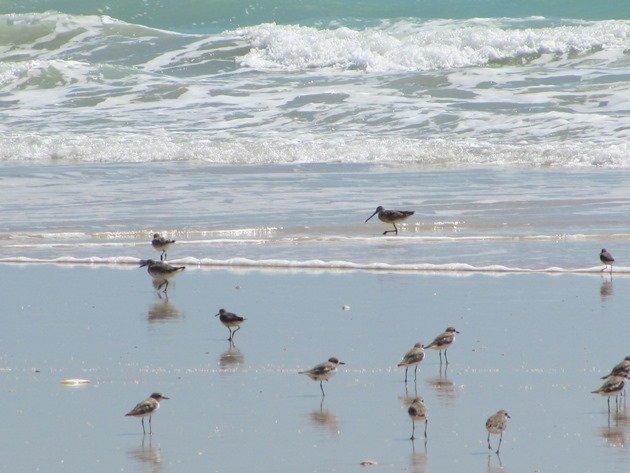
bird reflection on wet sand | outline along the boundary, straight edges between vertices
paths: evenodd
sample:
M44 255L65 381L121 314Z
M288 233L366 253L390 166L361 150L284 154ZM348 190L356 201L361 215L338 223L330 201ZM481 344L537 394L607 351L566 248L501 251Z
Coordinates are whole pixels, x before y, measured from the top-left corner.
M608 417L608 422L606 426L600 427L599 432L600 437L605 441L608 446L615 448L626 448L628 445L627 433L630 429L630 415L628 415L625 410L625 409Z
M219 359L219 366L222 371L232 371L239 367L244 361L244 357L240 350L236 346L233 341L229 341L229 349L222 353Z
M507 469L503 466L501 458L499 453L488 453L487 473L507 473Z
M322 396L320 403L319 409L315 409L309 413L309 421L318 429L327 431L331 434L335 435L339 434L339 423L337 415L332 411L323 408L325 398Z
M416 445L414 441L412 441L412 452L410 457L411 471L415 473L425 473L427 470L427 440L425 439L421 442L423 446L422 448L416 448Z
M153 473L159 473L162 471L161 448L154 448L151 444L151 437L145 445L145 436L143 436L141 445L138 447L130 449L127 452L128 456L139 462L140 464L148 466Z
M161 299L161 302L158 302L150 306L148 311L147 318L149 322L156 323L170 321L177 319L181 317L181 311L177 307L172 304L168 302L168 298Z
M604 277L600 288L600 293L602 300L604 300L609 297L613 295L614 291L614 289L613 285L612 278L608 279Z
M432 378L428 379L427 381L432 387L436 392L438 399L452 401L456 398L457 393L453 380L448 379L447 375L448 367L443 370L440 366L439 376Z

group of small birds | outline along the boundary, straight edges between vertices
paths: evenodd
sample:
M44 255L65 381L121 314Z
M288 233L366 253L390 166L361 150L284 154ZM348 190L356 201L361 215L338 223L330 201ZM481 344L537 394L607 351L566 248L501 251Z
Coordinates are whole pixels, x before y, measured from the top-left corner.
M140 267L146 267L153 280L157 290L162 289L166 292L170 280L180 271L184 270L185 266L174 266L166 263L167 249L176 242L155 233L151 242L152 247L160 252L160 262L150 259L142 261ZM405 368L405 384L407 383L409 367L414 367L414 382L416 381L418 365L425 359L425 349L438 350L441 364L443 350L445 362L448 366L447 350L455 342L455 335L459 333L454 327L449 327L426 347L418 342L405 354L397 366ZM618 364L602 379L606 380L603 385L592 393L608 397L608 411L610 414L610 397L615 397L618 407L618 397L625 388L625 381L630 375L630 355ZM320 384L322 399L325 395L322 381L328 381L334 376L339 365L346 364L335 357L331 357L326 361L310 369L297 372L307 376ZM170 398L156 392L136 405L126 416L141 417L143 432L146 434L144 418L149 416L149 433L151 433L151 416L160 408L160 401ZM510 416L506 410L501 409L488 418L485 425L488 433L487 441L488 449L492 450L490 439L491 434L500 435L496 453L499 454L503 433L507 427L507 422ZM392 224L395 229L383 231L383 235L390 233L398 234L396 222L400 222L413 215L415 211L387 210L379 205L371 216L364 221L366 222L376 215L383 222ZM422 397L417 396L412 401L408 409L408 414L412 422L411 440L415 440L415 422L424 422L424 437L427 438L428 410ZM234 336L246 318L222 309L215 315L229 331L229 342L233 342ZM600 260L604 265L603 272L610 267L611 274L614 258L605 248L600 251Z

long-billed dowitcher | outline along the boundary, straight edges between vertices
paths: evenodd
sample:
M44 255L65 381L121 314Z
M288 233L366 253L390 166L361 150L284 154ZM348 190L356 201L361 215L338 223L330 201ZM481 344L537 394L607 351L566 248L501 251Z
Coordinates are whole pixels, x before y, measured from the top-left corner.
M154 392L148 398L140 402L129 412L124 416L140 417L142 422L143 434L145 433L144 417L149 417L149 422L150 434L152 434L151 420L152 416L160 407L160 401L164 399L169 399L169 398L160 393Z
M383 232L383 236L394 231L397 236L398 232L398 228L396 227L396 223L404 220L415 213L414 211L389 210L385 210L382 206L378 206L372 215L365 220L365 222L369 221L374 215L378 214L378 219L385 223L390 223L394 226L394 230L387 230Z
M320 388L323 396L325 396L322 384L324 380L328 381L329 379L333 377L336 372L338 365L342 365L346 363L340 361L335 357L331 357L325 362L317 365L309 370L303 371L298 372L298 374L304 374L313 380L320 382Z

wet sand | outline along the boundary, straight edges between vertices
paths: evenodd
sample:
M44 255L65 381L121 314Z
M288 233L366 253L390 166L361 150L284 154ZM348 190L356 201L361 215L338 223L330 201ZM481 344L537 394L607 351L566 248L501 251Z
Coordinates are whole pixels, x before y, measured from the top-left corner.
M3 291L2 328L0 335L0 405L4 406L1 430L4 471L271 472L353 471L476 472L501 471L626 471L630 460L630 409L607 415L605 398L589 393L601 385L600 377L630 352L627 341L630 277L612 275L491 274L283 271L271 271L187 268L170 287L168 297L159 298L143 268L4 264L0 268ZM448 353L450 365L440 367L438 352L428 351L415 382L404 383L404 370L395 365L417 340L427 344L450 324L462 332ZM170 396L153 419L153 436L143 436L140 420L123 415L154 390ZM499 455L487 452L485 419L502 407L512 416ZM347 363L324 387L327 396L322 400L318 383L296 373L334 356ZM416 394L423 397L430 412L426 445L421 433L413 443L406 404ZM222 307L248 318L230 346L227 329L213 316ZM66 378L87 378L92 383L72 388L59 383ZM379 463L374 466L359 466L366 459Z

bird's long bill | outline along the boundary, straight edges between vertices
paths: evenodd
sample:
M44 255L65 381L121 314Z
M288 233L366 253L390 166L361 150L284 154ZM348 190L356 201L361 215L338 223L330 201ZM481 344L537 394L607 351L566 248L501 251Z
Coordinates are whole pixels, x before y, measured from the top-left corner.
M365 222L368 222L372 217L378 213L378 210L376 210L370 217L365 220Z
M145 260L140 262L140 266L138 267L142 267L147 266L148 262L148 260Z
M162 396L162 399L168 400L171 398L164 396Z
M218 313L214 315L216 317L220 315L220 313Z

